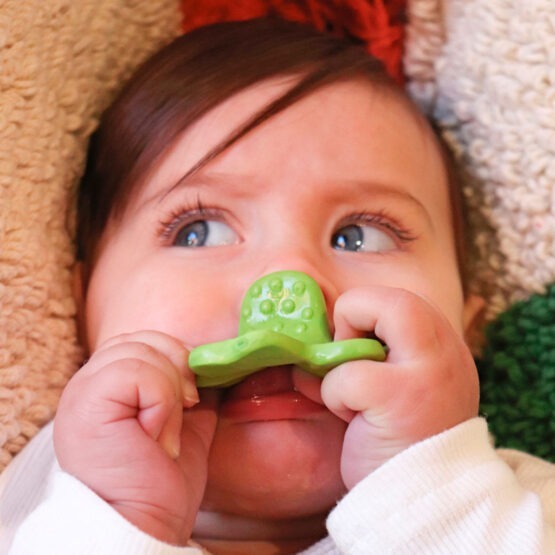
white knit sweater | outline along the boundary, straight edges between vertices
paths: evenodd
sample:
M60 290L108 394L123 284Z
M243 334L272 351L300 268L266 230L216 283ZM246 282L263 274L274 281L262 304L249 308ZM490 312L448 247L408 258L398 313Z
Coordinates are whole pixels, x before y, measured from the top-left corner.
M303 555L360 554L453 554L508 555L555 554L555 465L515 451L496 451L491 446L485 421L477 418L411 447L371 474L342 499L330 514L327 523L329 536L305 551ZM88 555L197 555L204 553L199 547L176 547L159 542L134 527L78 480L60 470L55 459L52 443L52 426L48 426L33 440L0 477L0 553L35 555Z

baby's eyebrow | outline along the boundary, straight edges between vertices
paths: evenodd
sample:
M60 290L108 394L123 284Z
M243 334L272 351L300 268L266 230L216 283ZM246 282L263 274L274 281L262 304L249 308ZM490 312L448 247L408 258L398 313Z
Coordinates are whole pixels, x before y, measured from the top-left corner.
M414 209L424 217L431 228L433 228L433 220L427 207L422 200L415 196L409 191L406 190L401 186L394 183L385 183L362 179L344 179L336 181L339 185L337 188L337 196L338 200L343 196L345 188L354 193L368 198L376 197L383 199L389 199L393 202L398 201Z
M189 172L187 172L174 183L159 195L159 202L163 201L167 196L176 190L189 185L204 186L208 186L215 181L213 178L211 180L210 176L205 176L200 178L196 174L192 174Z
M223 175L216 176L199 172L195 173L187 172L174 182L169 185L162 187L144 200L140 205L145 206L154 203L158 204L175 191L185 187L209 187L223 180Z
M433 228L433 222L429 211L424 203L401 185L364 179L339 177L325 179L333 187L324 187L331 199L342 200L346 194L355 194L360 197L387 199L393 202L400 202L414 209L425 218L429 226ZM206 170L202 168L195 172L188 171L171 184L157 191L144 201L143 205L161 202L172 193L184 187L202 188L233 184L240 185L233 188L235 196L248 196L253 193L244 185L250 183L257 183L256 191L261 185L254 174L237 174L233 172Z
M197 172L187 172L178 178L155 184L153 193L146 191L151 183L155 183L157 179L155 175L150 183L147 179L133 201L134 209L140 211L151 207L155 207L164 202L166 198L183 189L191 188L197 193L204 189L233 186L229 188L229 194L236 198L248 199L253 196L257 188L247 185L251 183L260 184L260 180L254 174L238 174L234 172L208 171L202 169Z

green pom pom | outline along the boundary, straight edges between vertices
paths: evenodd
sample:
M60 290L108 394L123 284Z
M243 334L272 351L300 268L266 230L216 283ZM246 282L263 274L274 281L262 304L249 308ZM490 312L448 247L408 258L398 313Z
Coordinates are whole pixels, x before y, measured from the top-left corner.
M555 283L545 295L535 295L526 301L516 303L489 325L486 331L486 346L482 355L477 361L481 382L481 412L487 418L497 446L519 449L548 460L555 462Z

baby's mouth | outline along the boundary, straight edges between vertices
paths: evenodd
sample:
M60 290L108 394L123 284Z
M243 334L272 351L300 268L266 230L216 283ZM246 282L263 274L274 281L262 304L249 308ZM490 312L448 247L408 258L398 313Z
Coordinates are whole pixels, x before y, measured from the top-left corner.
M294 387L292 375L293 365L286 365L284 366L275 366L264 369L249 375L243 380L237 384L229 388L223 396L227 399L240 399L251 398L255 396L260 396L273 395L290 391L294 391Z
M324 406L311 400L300 392L295 389L293 377L294 365L270 367L249 375L242 381L224 391L220 408L220 417L231 419L236 422L251 422L305 419L311 415L326 410Z

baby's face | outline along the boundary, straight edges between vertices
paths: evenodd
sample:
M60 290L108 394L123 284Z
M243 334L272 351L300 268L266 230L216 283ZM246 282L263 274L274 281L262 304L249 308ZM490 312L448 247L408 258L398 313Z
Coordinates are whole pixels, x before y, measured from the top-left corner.
M462 331L463 297L457 267L445 171L430 132L400 102L375 93L368 84L356 81L335 84L312 94L254 130L194 175L180 182L180 178L209 150L292 83L273 81L258 85L230 99L199 121L173 146L132 201L121 220L110 224L103 238L87 292L86 305L87 337L91 350L113 335L144 329L159 330L178 338L191 347L236 336L241 298L255 279L276 270L297 270L309 274L323 289L331 316L336 298L351 288L376 285L404 288L424 296L441 309L455 329ZM204 504L206 510L273 518L310 515L326 512L343 492L339 463L345 424L321 405L317 379L286 367L262 371L224 394L209 463L209 481Z

